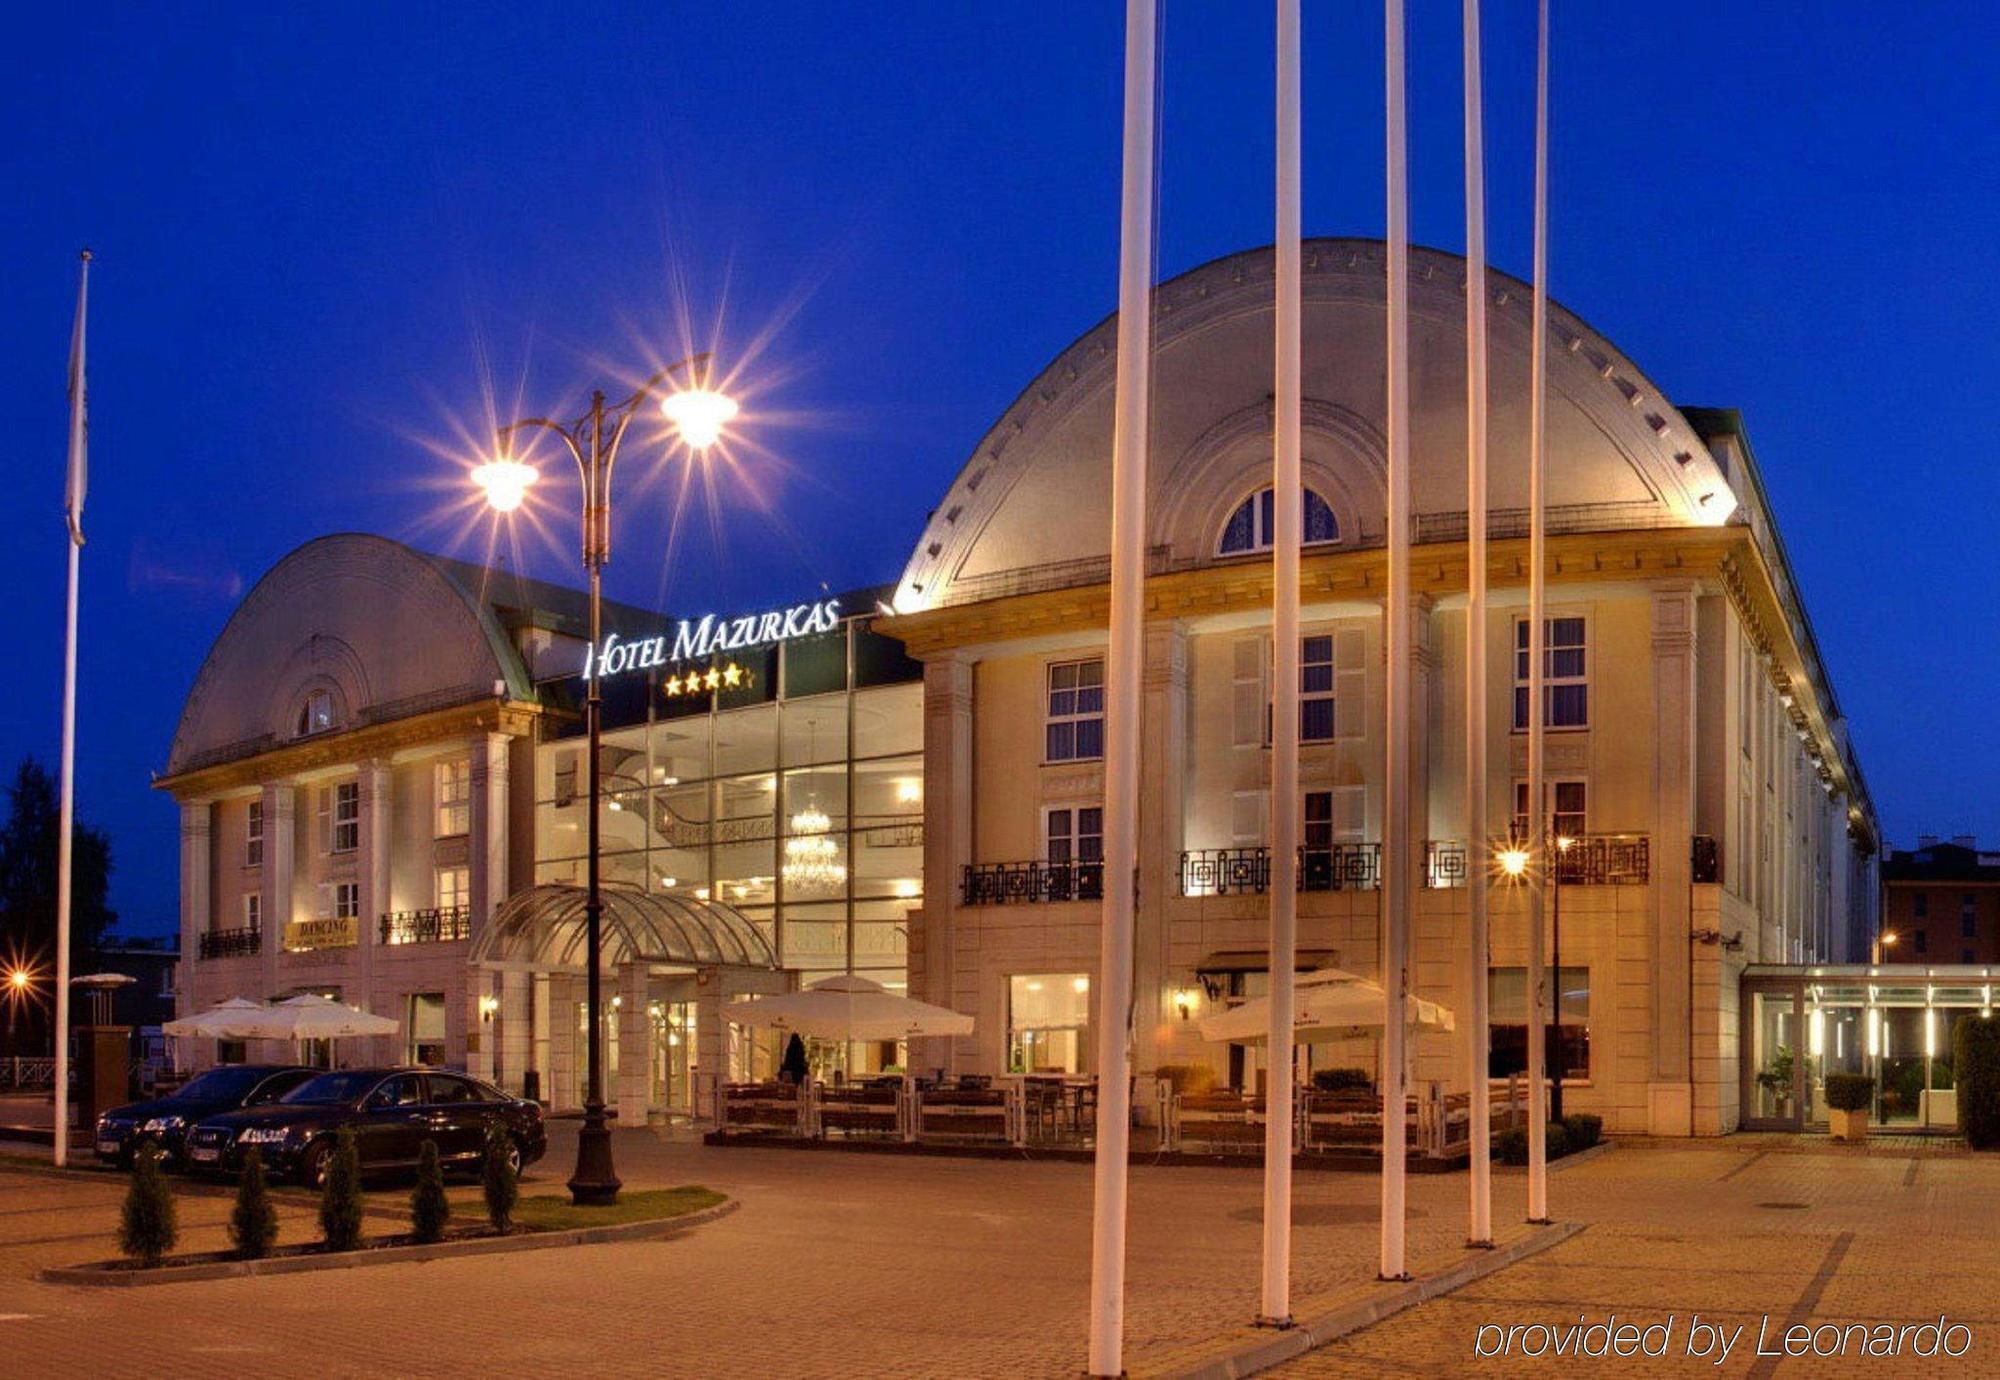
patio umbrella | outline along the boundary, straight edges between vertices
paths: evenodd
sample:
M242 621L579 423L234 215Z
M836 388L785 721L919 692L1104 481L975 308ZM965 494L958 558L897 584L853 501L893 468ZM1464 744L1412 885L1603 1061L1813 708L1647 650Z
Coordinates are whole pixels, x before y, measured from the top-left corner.
M829 1040L862 1041L971 1034L973 1017L892 993L876 982L856 975L840 975L823 980L797 992L729 1004L723 1012L733 1024L768 1028Z
M301 994L264 1009L268 1024L257 1033L260 1038L303 1040L332 1039L359 1036L394 1035L400 1028L400 1022L392 1018L372 1014L316 994Z
M1381 1035L1387 995L1379 985L1342 970L1324 969L1300 976L1295 985L1294 1042L1317 1043ZM1269 1037L1269 999L1256 998L1200 1022L1201 1033L1209 1042L1260 1043ZM1444 1033L1454 1029L1453 1013L1436 1003L1411 995L1407 1000L1407 1028L1414 1033Z
M233 1033L233 1025L247 1014L254 1014L265 1009L261 1003L240 997L230 997L207 1011L165 1022L161 1028L167 1036L206 1038L241 1038Z

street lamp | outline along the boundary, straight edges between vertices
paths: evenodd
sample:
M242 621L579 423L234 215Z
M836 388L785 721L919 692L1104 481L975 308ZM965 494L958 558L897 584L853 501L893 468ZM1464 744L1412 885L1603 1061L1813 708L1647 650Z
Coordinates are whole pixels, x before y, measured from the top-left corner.
M1879 931L1876 941L1876 950L1873 961L1878 965L1887 961L1887 950L1898 944L1899 936L1894 930Z
M1552 926L1551 960L1554 977L1554 999L1552 1005L1552 1040L1554 1071L1550 1083L1550 1111L1552 1121L1561 1122L1563 1115L1563 1084L1567 1069L1567 1060L1562 1041L1562 1020L1561 1003L1564 995L1560 944L1560 891L1564 860L1576 841L1573 837L1560 835L1555 838L1556 856L1551 870Z
M540 475L533 466L514 458L509 445L517 432L543 429L560 437L576 462L582 483L581 548L588 579L590 644L594 648L601 642L601 573L609 554L611 475L626 430L645 403L654 401L690 450L703 453L721 439L724 425L740 410L734 400L705 386L709 355L700 352L655 373L623 402L607 407L602 389L593 391L588 413L569 423L539 417L519 420L497 430L500 454L471 474L496 512L517 510ZM619 1188L605 1115L602 1075L601 925L600 854L601 700L598 676L587 677L588 786L586 940L588 1030L586 1097L575 1170L567 1185L576 1205L601 1205L615 1202ZM683 370L692 383L684 389L663 389L668 379Z

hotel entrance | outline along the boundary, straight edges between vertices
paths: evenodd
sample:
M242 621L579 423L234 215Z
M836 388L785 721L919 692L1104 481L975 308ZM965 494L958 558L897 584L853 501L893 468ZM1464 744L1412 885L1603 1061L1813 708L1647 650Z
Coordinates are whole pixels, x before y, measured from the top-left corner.
M1952 1042L1955 1025L1961 1017L1991 1014L1996 971L1981 966L1852 965L1830 966L1755 965L1745 970L1740 990L1743 1037L1740 1048L1741 1127L1747 1130L1823 1130L1827 1123L1823 1090L1829 1074L1861 1074L1874 1083L1868 1122L1882 1130L1947 1135L1958 1133Z

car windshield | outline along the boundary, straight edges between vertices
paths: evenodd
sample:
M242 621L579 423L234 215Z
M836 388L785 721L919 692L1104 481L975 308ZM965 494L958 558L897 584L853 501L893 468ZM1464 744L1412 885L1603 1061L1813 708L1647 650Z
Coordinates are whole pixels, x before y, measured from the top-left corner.
M265 1070L242 1067L217 1067L200 1074L185 1085L174 1095L178 1099L231 1103L240 1101L267 1075Z
M345 1071L320 1074L310 1079L280 1099L285 1104L345 1104L353 1102L374 1087L380 1079L380 1074L362 1072Z

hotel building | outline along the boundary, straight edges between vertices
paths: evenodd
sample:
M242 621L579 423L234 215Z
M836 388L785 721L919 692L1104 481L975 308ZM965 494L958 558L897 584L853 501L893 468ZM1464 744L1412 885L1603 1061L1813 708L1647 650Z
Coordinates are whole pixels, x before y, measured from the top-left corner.
M634 608L606 615L629 654L584 646L581 595L358 536L322 539L285 558L224 628L192 691L163 781L182 808L184 1010L232 996L331 991L404 1023L367 1057L423 1058L463 1065L564 1106L578 1101L581 970L580 671L588 653L606 677L607 1018L620 1116L700 1110L702 1078L760 1072L767 1051L721 1020L721 1003L829 974L857 971L974 1015L974 1035L905 1049L856 1047L824 1056L851 1069L1089 1072L1097 1007L1114 320L1105 320L1044 368L986 434L935 507L899 581L841 598L829 628L800 608L741 624L727 651L684 646L701 629ZM1607 1130L1710 1135L1738 1126L1785 1022L1741 1008L1745 966L1863 959L1874 926L1877 822L1740 421L1733 412L1677 407L1628 359L1577 317L1551 309L1548 691L1550 805L1569 841L1548 889L1560 916L1562 1044L1569 1108L1602 1113ZM1272 256L1266 249L1219 259L1161 285L1156 298L1135 1004L1135 1068L1210 1063L1225 1081L1255 1079L1256 1052L1201 1041L1194 1019L1267 984ZM1464 837L1465 268L1454 256L1413 254L1414 991L1461 1012L1468 1003L1467 891L1525 808L1527 290L1496 273L1490 280L1493 404L1488 815L1504 838ZM1384 825L1384 257L1379 242L1309 241L1306 252L1300 964L1378 975ZM1495 1023L1492 1073L1521 1065L1525 896L1494 882L1488 984ZM1418 1078L1463 1087L1456 1036L1414 1044ZM1364 1062L1368 1051L1313 1049L1311 1058Z

